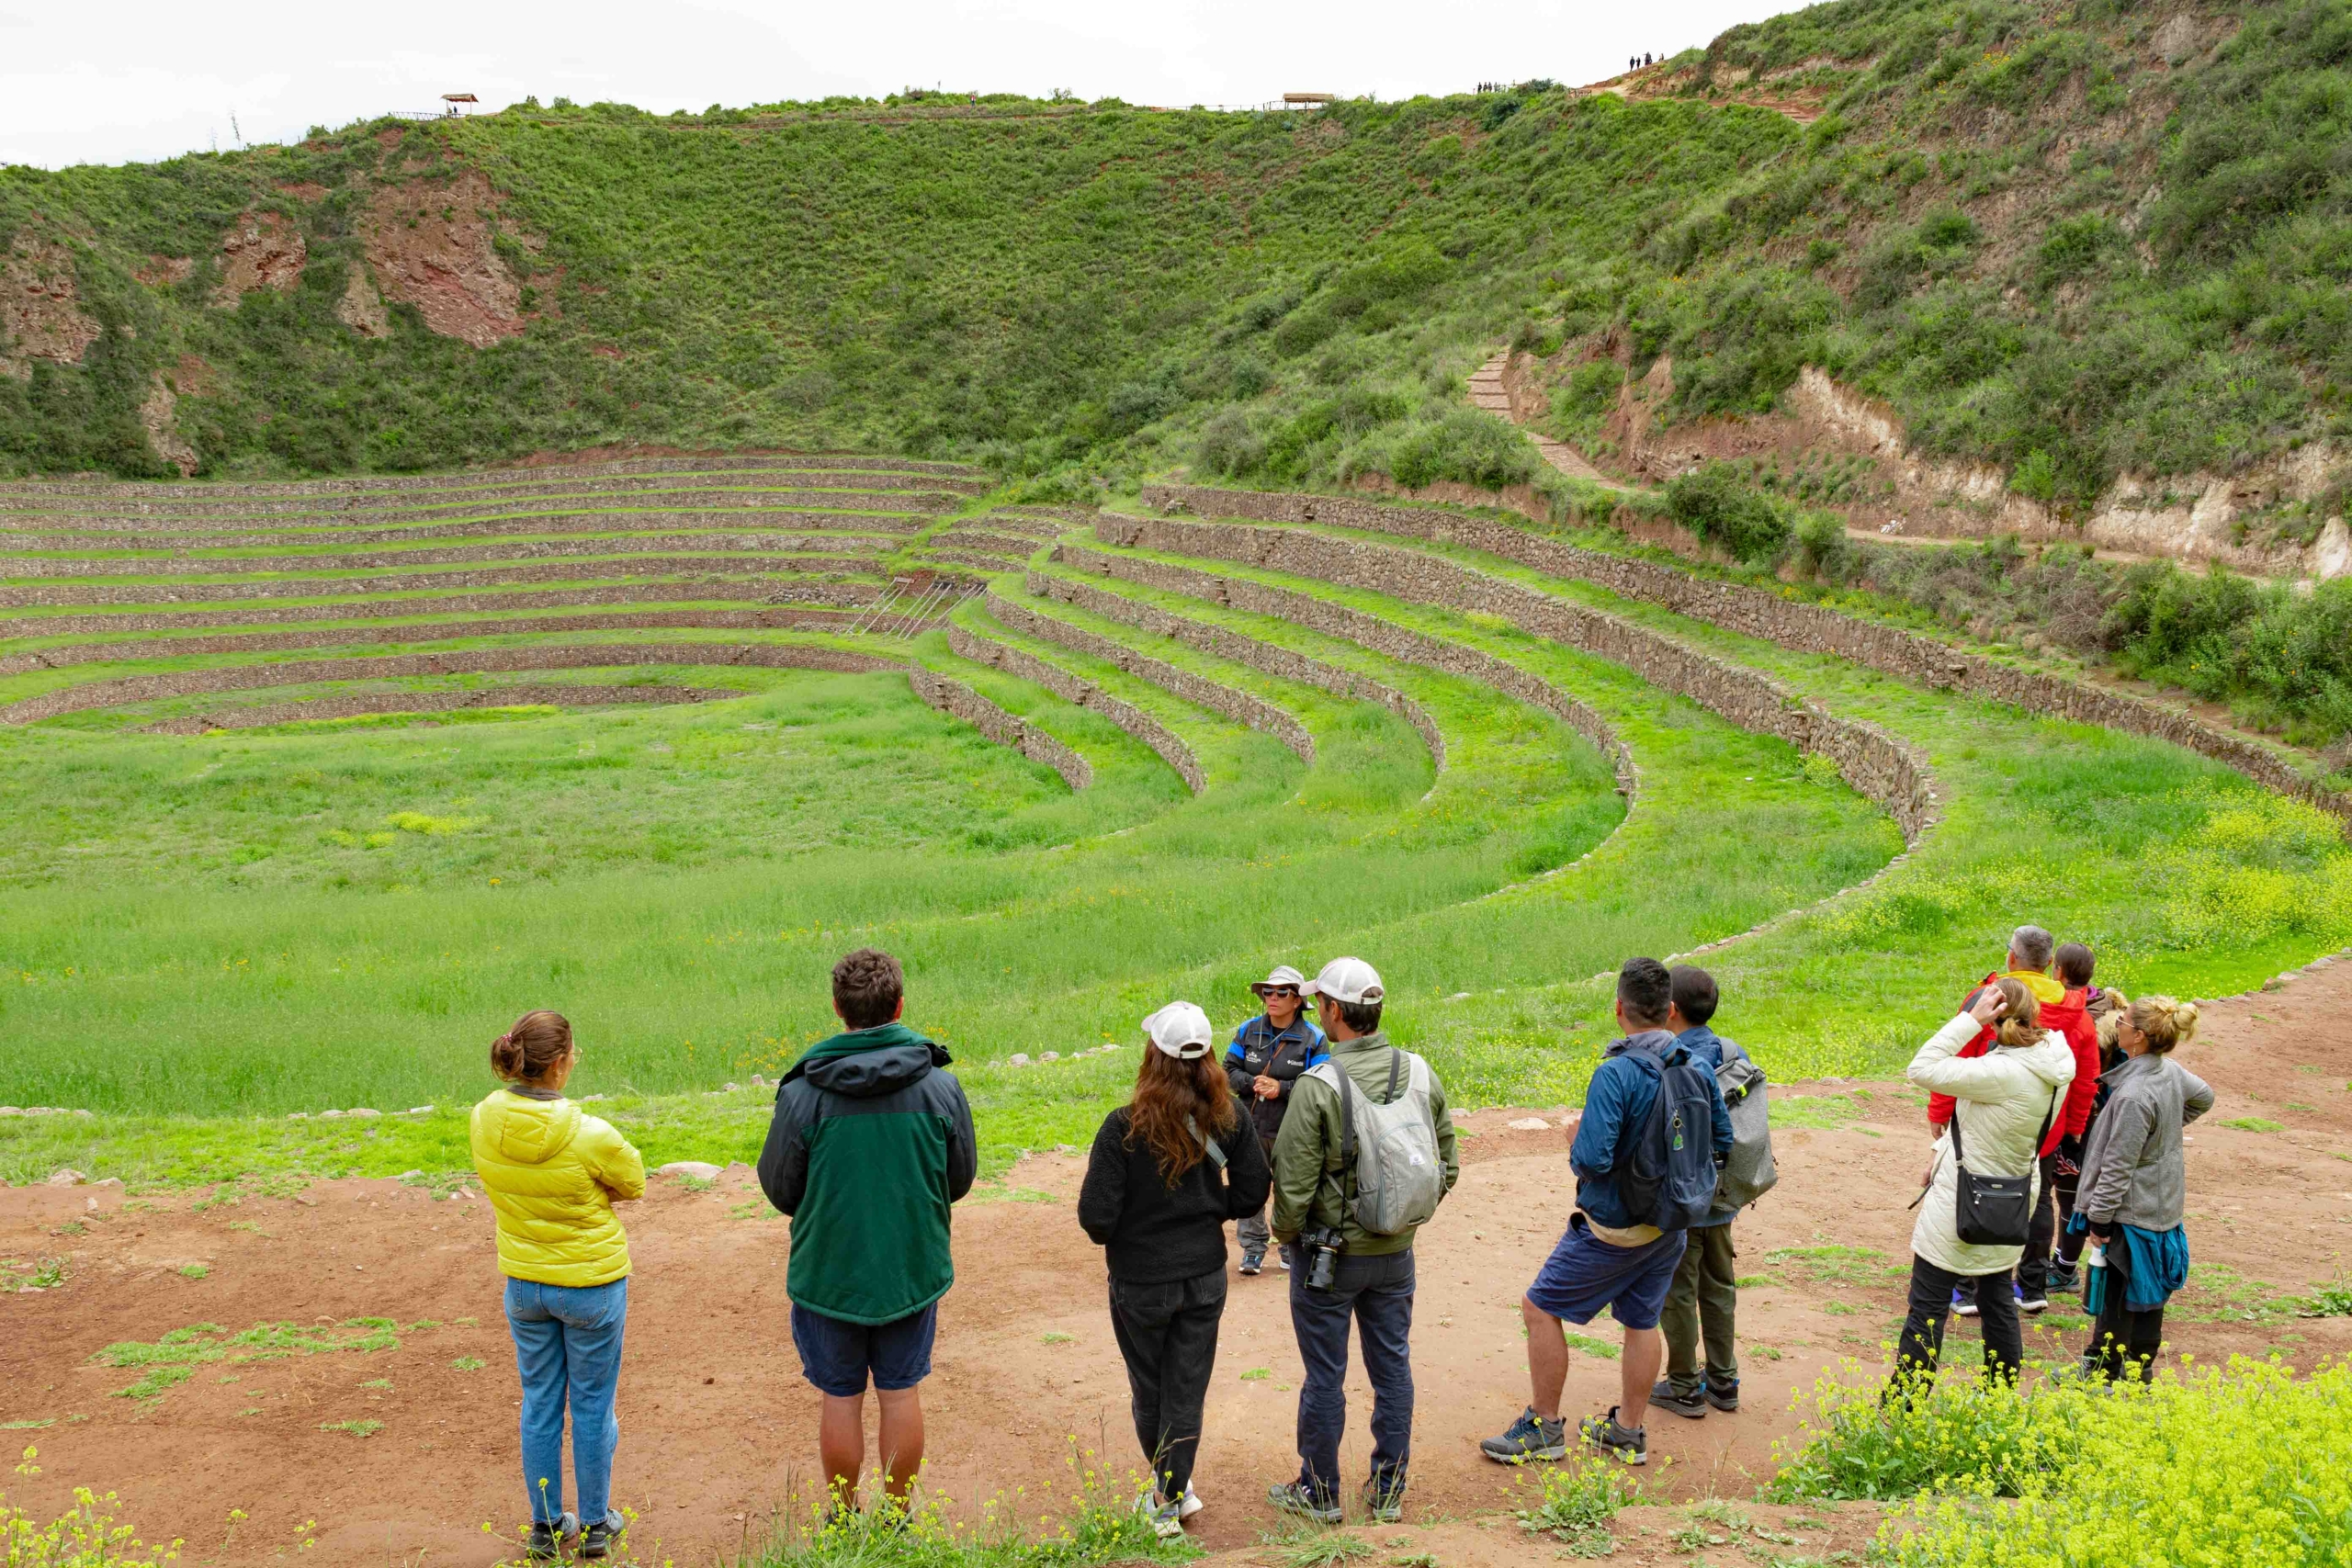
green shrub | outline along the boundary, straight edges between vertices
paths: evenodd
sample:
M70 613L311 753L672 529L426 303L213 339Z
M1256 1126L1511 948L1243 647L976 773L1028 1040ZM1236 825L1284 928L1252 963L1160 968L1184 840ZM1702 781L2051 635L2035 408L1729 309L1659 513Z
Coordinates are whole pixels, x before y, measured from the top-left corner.
M1245 474L1254 468L1264 457L1266 443L1253 432L1249 418L1238 409L1230 408L1218 412L1204 424L1196 445L1196 461L1203 472L1215 478Z
M1787 545L1792 529L1783 511L1752 484L1736 464L1711 461L1668 482L1666 498L1671 516L1704 541L1743 561L1754 563L1773 560Z

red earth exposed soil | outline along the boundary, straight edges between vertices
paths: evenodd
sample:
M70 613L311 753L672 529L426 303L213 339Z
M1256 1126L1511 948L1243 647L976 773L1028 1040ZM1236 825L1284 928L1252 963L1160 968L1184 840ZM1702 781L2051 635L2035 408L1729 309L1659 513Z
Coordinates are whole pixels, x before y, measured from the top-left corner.
M43 1474L9 1484L10 1500L38 1512L63 1506L76 1484L113 1490L148 1537L187 1537L187 1562L270 1562L303 1518L319 1519L320 1561L487 1565L498 1554L481 1522L508 1526L523 1510L514 1424L517 1398L484 1203L384 1181L345 1181L198 1211L198 1193L125 1200L119 1189L44 1187L0 1191L0 1258L66 1259L62 1288L0 1295L0 1422L54 1422L9 1434L40 1446ZM694 1563L739 1544L813 1471L816 1402L790 1348L783 1280L787 1232L738 1166L705 1193L665 1180L627 1213L636 1259L616 1490L640 1515L639 1551ZM2190 1226L2199 1272L2169 1324L2175 1354L2278 1348L2301 1365L2352 1348L2352 1320L2233 1319L2222 1309L2235 1274L2290 1293L2335 1276L2352 1240L2351 963L2269 993L2217 1004L2182 1059L2222 1091L2189 1146ZM1797 1424L1791 1399L1845 1355L1873 1363L1901 1306L1911 1194L1925 1151L1920 1106L1902 1085L1796 1084L1785 1095L1856 1096L1866 1109L1849 1125L1781 1131L1782 1185L1738 1224L1742 1269L1777 1280L1743 1292L1744 1411L1695 1423L1657 1416L1649 1479L1673 1497L1750 1495ZM1055 1153L1024 1159L1006 1185L1030 1201L969 1201L956 1217L959 1281L944 1304L935 1374L927 1387L933 1488L960 1501L1058 1484L1071 1436L1129 1465L1125 1380L1104 1314L1101 1261L1071 1217L1080 1160ZM1420 1241L1415 1357L1420 1392L1408 1537L1452 1566L1544 1557L1504 1517L1521 1483L1474 1450L1526 1402L1517 1297L1564 1224L1572 1193L1563 1130L1514 1131L1508 1108L1467 1114L1464 1181ZM1200 1471L1199 1540L1220 1550L1250 1549L1272 1521L1262 1491L1290 1473L1297 1365L1279 1275L1233 1281ZM138 1374L91 1361L100 1348L197 1324L332 1323L366 1315L441 1325L401 1329L397 1348L207 1366L153 1403L113 1396ZM1619 1562L1743 1562L1731 1544L1697 1558L1670 1550L1680 1512L1648 1510L1625 1517ZM1884 1254L1845 1283L1771 1251L1836 1243ZM1594 1410L1614 1399L1615 1363L1580 1352L1571 1359L1570 1409ZM2070 1356L2085 1336L2064 1299L2032 1327L2041 1353ZM1363 1465L1366 1394L1352 1377L1349 1469ZM1835 1544L1858 1547L1871 1517L1848 1509ZM355 1419L383 1424L365 1438L322 1427ZM1955 1365L1973 1358L1973 1329L1958 1326ZM2223 1125L2250 1116L2284 1125L2275 1134ZM229 1510L252 1516L224 1547Z

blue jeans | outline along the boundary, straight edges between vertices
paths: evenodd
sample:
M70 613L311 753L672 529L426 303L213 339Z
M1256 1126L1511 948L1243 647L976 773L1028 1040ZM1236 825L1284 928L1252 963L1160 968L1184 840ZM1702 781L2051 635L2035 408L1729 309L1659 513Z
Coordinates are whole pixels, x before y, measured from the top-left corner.
M1290 1299L1295 1333L1305 1368L1296 1419L1296 1444L1302 1461L1300 1482L1320 1503L1335 1500L1339 1487L1339 1450L1346 1421L1345 1379L1351 1320L1360 1331L1366 1375L1373 1388L1371 1487L1383 1499L1401 1494L1406 1482L1415 1392L1409 1358L1409 1337L1415 1286L1414 1258L1411 1249L1368 1258L1344 1255L1339 1261L1331 1292L1308 1290L1303 1263L1290 1275Z
M627 1309L627 1279L591 1288L562 1287L508 1278L503 1303L517 1353L523 1396L520 1427L524 1475L535 1522L557 1523L565 1513L561 1455L567 1396L571 1417L573 1465L581 1521L590 1525L610 1518L611 1471L618 1433L615 1404Z

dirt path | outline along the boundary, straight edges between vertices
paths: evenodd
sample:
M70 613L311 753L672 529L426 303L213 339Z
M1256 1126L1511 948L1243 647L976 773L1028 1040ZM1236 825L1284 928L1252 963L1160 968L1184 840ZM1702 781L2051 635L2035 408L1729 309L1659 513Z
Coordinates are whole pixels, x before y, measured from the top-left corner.
M11 1482L11 1502L54 1510L77 1484L114 1490L146 1534L187 1537L189 1563L269 1562L303 1518L317 1518L322 1561L486 1565L497 1553L480 1526L518 1516L512 1353L502 1324L486 1204L386 1182L346 1181L202 1209L189 1197L125 1201L119 1189L40 1188L0 1191L0 1258L66 1260L62 1288L0 1295L0 1423L41 1450L42 1476ZM786 1236L738 1167L705 1193L665 1181L628 1215L636 1262L617 1488L643 1519L639 1540L692 1563L735 1544L812 1471L815 1404L790 1348L782 1282ZM2278 992L2221 1004L2183 1060L2222 1090L2217 1112L2193 1134L2189 1160L2196 1275L2170 1325L2176 1353L2278 1348L2300 1363L2352 1349L2352 1320L2231 1316L2271 1286L2296 1292L2341 1270L2352 1236L2351 964L2340 964ZM1911 1183L1924 1158L1917 1103L1902 1085L1793 1085L1817 1126L1781 1131L1782 1187L1738 1224L1743 1271L1771 1279L1743 1297L1745 1411L1696 1423L1657 1416L1650 1479L1674 1497L1747 1495L1770 1472L1772 1441L1796 1432L1792 1396L1844 1356L1876 1364L1901 1306ZM934 1485L958 1500L1059 1485L1070 1434L1128 1465L1125 1382L1104 1315L1100 1260L1070 1216L1080 1162L1045 1155L1018 1167L1010 1184L1030 1200L967 1204L956 1220L960 1282L946 1300L930 1406ZM1476 1438L1500 1428L1526 1401L1516 1299L1565 1222L1572 1192L1563 1130L1513 1130L1526 1110L1467 1115L1464 1183L1422 1240L1415 1353L1420 1392L1410 1522L1449 1565L1526 1559L1524 1538L1489 1516L1514 1504L1518 1479L1476 1456ZM1234 1280L1200 1472L1204 1544L1244 1549L1274 1521L1257 1497L1290 1472L1297 1364L1279 1277ZM359 1316L395 1319L397 1347L207 1363L152 1401L116 1396L141 1371L92 1363L94 1352L198 1324L332 1325ZM1569 1405L1589 1412L1613 1399L1615 1363L1581 1352L1572 1358ZM1668 1542L1683 1516L1664 1513L1620 1560L1692 1562ZM2034 1327L2042 1352L2071 1354L2084 1336L2063 1302ZM1349 1469L1363 1466L1365 1393L1353 1378ZM1779 1248L1875 1248L1877 1258L1772 1258ZM2247 1116L2282 1124L2275 1134L2221 1125ZM252 1516L224 1547L229 1509ZM370 1436L331 1427L379 1421Z
M1507 347L1498 352L1468 378L1468 400L1474 407L1493 413L1516 426L1519 423L1502 377L1514 351ZM1620 490L1631 488L1624 481L1605 475L1574 448L1529 429L1522 432L1548 464L1565 475Z

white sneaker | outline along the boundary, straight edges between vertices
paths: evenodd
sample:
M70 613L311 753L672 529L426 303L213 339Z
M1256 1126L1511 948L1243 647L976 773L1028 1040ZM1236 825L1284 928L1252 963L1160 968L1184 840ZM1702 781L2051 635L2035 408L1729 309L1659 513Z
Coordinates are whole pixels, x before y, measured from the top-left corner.
M1148 1524L1157 1539L1169 1540L1180 1538L1183 1532L1179 1505L1170 1505L1159 1502L1158 1494L1156 1490L1147 1492L1138 1498L1137 1512Z
M1188 1519L1202 1511L1206 1506L1188 1481L1186 1491L1179 1506L1179 1519Z

